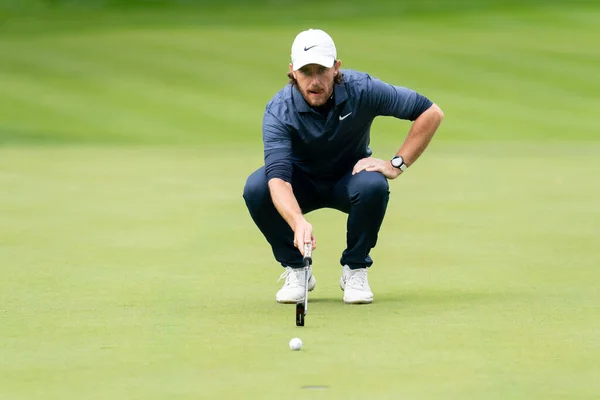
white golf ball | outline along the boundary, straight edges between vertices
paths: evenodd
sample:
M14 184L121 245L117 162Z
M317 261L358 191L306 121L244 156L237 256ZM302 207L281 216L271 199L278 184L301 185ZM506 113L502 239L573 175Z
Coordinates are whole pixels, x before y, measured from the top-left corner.
M292 338L289 343L290 349L296 351L301 349L303 344L301 339L299 338Z

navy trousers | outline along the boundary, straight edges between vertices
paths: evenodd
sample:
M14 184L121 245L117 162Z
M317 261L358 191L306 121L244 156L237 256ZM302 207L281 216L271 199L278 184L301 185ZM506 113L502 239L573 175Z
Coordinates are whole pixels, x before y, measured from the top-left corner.
M348 214L347 227L347 248L343 251L340 261L341 265L347 265L352 269L370 267L373 262L369 254L371 249L376 245L378 235L386 210L389 198L389 187L387 179L380 173L363 171L353 176L350 171L338 179L324 179L308 175L294 167L291 185L303 214L322 208L333 208ZM293 244L293 231L277 211L271 198L264 166L249 176L245 184L243 196L250 214L256 224L271 246L276 260L284 266L295 268L302 268L302 254Z

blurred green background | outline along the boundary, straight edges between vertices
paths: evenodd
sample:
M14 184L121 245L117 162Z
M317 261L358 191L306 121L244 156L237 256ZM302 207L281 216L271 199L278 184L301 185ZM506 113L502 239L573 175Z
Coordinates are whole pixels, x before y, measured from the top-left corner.
M599 397L600 319L599 307L600 169L600 3L589 1L412 0L400 1L74 1L0 0L0 272L0 399L215 399L219 398L428 399L591 399ZM406 175L391 183L391 198L369 276L376 303L366 307L343 306L337 282L345 235L345 215L326 209L309 214L320 245L315 254L316 285L305 329L295 328L292 308L274 303L280 269L247 213L241 195L246 177L262 164L261 119L266 102L285 84L291 44L299 30L322 28L333 35L343 67L365 71L388 82L417 90L441 106L446 118L427 151ZM378 118L372 126L374 156L387 159L400 145L411 124L391 118ZM302 352L290 352L286 344L295 335L305 340Z
M326 28L336 40L344 67L367 71L382 79L419 90L441 105L448 115L440 140L576 140L597 138L598 80L597 7L544 1L382 1L367 5L357 2L293 2L289 1L253 2L196 2L48 1L4 2L2 22L0 115L2 144L62 142L74 143L215 144L227 137L237 142L260 143L260 122L265 103L284 84L291 43L296 32L312 26ZM380 131L385 135L397 125L382 122Z

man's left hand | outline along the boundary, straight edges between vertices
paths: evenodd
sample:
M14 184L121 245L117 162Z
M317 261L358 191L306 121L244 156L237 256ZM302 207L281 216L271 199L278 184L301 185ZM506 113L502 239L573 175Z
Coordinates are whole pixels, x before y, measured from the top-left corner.
M390 160L383 160L371 157L367 157L360 160L356 163L353 169L352 174L354 175L364 170L367 171L372 172L376 171L381 173L388 179L394 179L400 175L402 171L399 169L392 166Z

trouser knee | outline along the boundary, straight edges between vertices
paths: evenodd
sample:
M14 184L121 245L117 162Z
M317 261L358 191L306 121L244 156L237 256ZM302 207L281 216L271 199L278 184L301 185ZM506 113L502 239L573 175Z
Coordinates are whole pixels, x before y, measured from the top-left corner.
M270 196L264 166L250 175L247 179L244 188L243 197L250 212L254 212L258 210L268 197Z
M389 185L387 180L381 173L375 172L361 172L354 176L349 188L350 193L350 198L353 200L368 203L372 201L379 201L383 199L387 199L389 196Z

